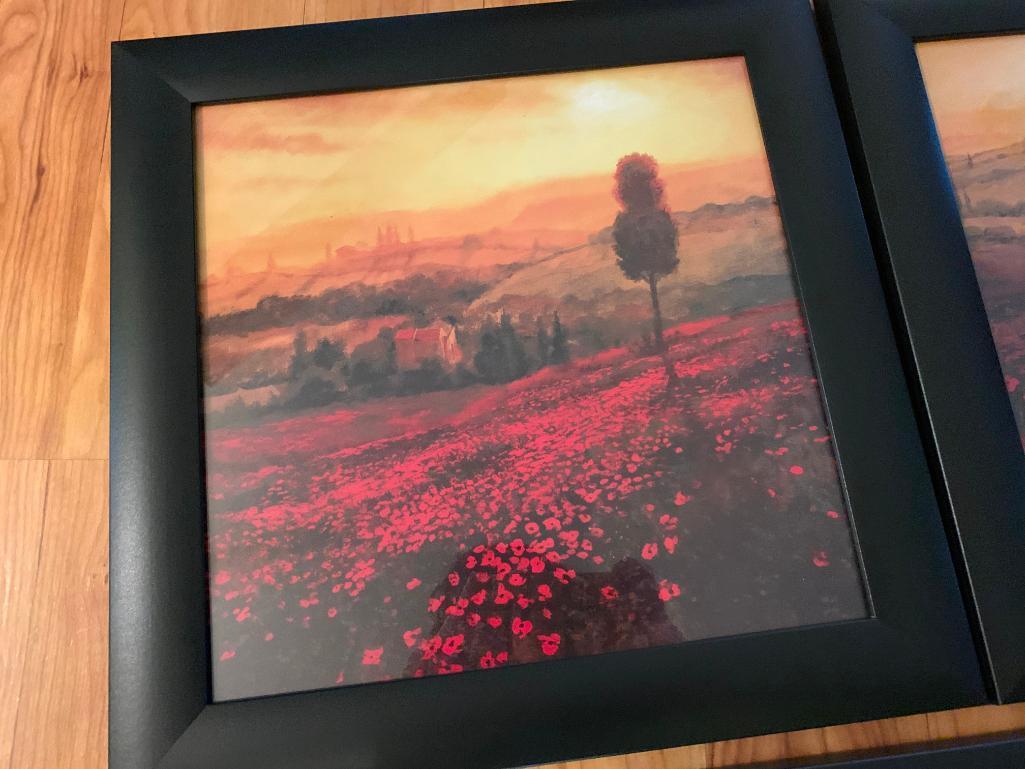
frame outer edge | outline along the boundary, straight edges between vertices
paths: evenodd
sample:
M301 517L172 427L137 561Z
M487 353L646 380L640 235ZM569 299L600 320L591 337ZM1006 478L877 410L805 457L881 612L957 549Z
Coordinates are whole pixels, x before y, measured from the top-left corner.
M197 360L174 359L174 346L162 342L183 329L160 327L153 305L175 305L185 313L195 310L196 297L183 295L161 280L161 273L195 260L181 258L181 248L193 249L193 233L178 233L165 205L170 196L192 195L191 104L116 42L111 49L112 97L111 185L110 536L109 764L111 769L151 769L208 703L207 607L187 599L205 590L206 569L202 516L194 507L202 489L198 473L201 452L182 425L181 413L198 414ZM171 465L179 475L178 487L161 482L172 473L151 474L150 467Z
M207 705L209 699L204 568L202 530L199 423L188 414L199 414L197 382L188 380L196 365L196 328L176 321L196 305L194 264L191 141L175 137L191 131L189 102L212 98L260 98L273 93L282 78L267 64L241 78L236 65L249 41L276 39L308 42L360 38L333 24L309 28L116 46L113 131L118 144L113 156L112 205L112 319L131 328L112 329L112 403L111 492L112 516L124 531L112 536L111 634L121 636L111 653L112 727L112 769L149 769L162 761L168 766L274 766L341 760L339 750L380 748L381 759L410 756L403 741L422 749L440 743L413 720L396 741L391 730L373 745L374 722L331 724L327 716L346 715L357 702L400 722L413 703L448 701L478 685L477 674L425 680L389 702L391 683ZM552 744L571 745L578 754L655 748L670 734L676 743L729 737L740 723L749 734L792 728L795 717L808 726L909 712L910 703L966 704L975 694L898 638L898 629L861 622L722 639L721 652L711 653L713 642L624 653L618 660L594 657L487 673L507 682L560 680L587 697L596 670L621 679L665 660L692 674L688 684L701 699L690 720L662 711L661 695L676 695L678 682L664 677L651 692L632 693L622 701L593 703L586 719L548 707L559 728L545 727L535 737L533 755L548 761ZM832 674L836 662L813 647L795 646L793 636L851 645L850 656L878 664L883 672L859 667L848 671L849 690L830 702L826 713L803 692L767 712L764 698L799 684L760 660L775 658L815 676ZM689 15L709 11L717 23L688 37L700 52L717 51L725 20L761 35L763 14L773 7L797 8L804 0L752 0L755 19L742 1L651 2ZM561 25L585 19L607 40L638 38L594 22L592 7L613 3L560 3L551 10ZM493 743L459 748L476 767L511 753L498 724L486 726ZM409 70L407 63L384 59L383 74L368 75L374 56L359 72L346 74L349 86L388 85L387 78ZM754 686L740 696L710 686L750 664ZM510 45L487 46L483 54L464 41L461 54L487 64ZM325 66L310 85L312 90L334 87L338 74ZM732 714L708 732L699 731L709 709ZM876 680L884 673L900 683L909 700L896 697ZM536 7L516 10L517 27L544 16ZM546 34L522 47L557 62L560 55L544 53ZM418 760L426 767L453 757L429 749ZM150 608L163 595L170 594L172 618ZM912 685L908 666L885 651L905 654L912 671L926 673ZM475 716L478 704L466 701L454 715ZM594 63L617 66L619 52L587 54L613 57ZM147 162L149 153L161 156L139 174L134 167ZM458 35L473 32L475 25L463 20ZM433 73L443 79L453 76L450 65ZM636 748L623 742L627 725ZM839 141L828 157L845 153ZM830 105L829 93L812 95ZM142 510L148 520L133 519Z
M864 387L863 373L820 359L817 349L826 328L833 342L852 348L864 342L861 333L871 328L871 339L888 341L874 353L886 365L872 376L893 379L893 403L878 403L878 418L900 427L894 436L900 455L914 457L903 483L893 489L890 502L923 523L933 519L936 523L919 526L918 540L923 547L923 563L917 578L930 577L935 585L929 605L916 604L890 590L880 571L878 520L870 523L875 535L863 539L862 534L871 528L863 518L859 526L857 509L866 507L867 491L864 479L843 474L843 484L854 504L853 534L859 551L868 556L864 569L876 619L894 632L905 636L909 630L907 618L929 614L934 625L948 621L950 633L943 639L931 637L918 638L920 660L933 659L931 674L947 673L966 696L981 694L981 677L965 611L933 489L891 323L889 319L880 275L873 261L869 230L862 217L859 193L853 184L832 191L828 199L816 200L794 214L781 198L780 210L788 232L808 232L815 220L828 219L831 207L858 210L857 221L848 220L848 227L837 233L836 251L846 253L840 273L831 259L805 260L803 268L795 263L794 272L808 324L808 333L822 381L834 385L824 389L823 396L839 454L841 468L845 468L844 456L853 457L858 468L875 466L881 479L888 475L887 459L867 447L864 435L852 436L855 415L848 413L840 426L832 424L832 416L849 409L849 404L827 394L839 391L838 382L845 381L856 387ZM836 317L815 310L803 298L831 280L876 285L868 304L860 308L857 329L841 324L847 330L841 336ZM806 54L817 58L817 67L803 84L806 94L820 91L833 97L822 47L818 44ZM843 127L832 100L814 108L824 134L844 146ZM823 170L811 164L804 168L780 168L778 174L790 177L789 189L798 182L795 177L813 179ZM792 10L796 18L792 23L806 23L808 37L816 39L815 16L801 2ZM826 170L826 178L854 177L851 160L846 153ZM783 23L778 14L765 19L766 28ZM813 107L795 102L788 107L794 114ZM752 45L769 45L759 38Z

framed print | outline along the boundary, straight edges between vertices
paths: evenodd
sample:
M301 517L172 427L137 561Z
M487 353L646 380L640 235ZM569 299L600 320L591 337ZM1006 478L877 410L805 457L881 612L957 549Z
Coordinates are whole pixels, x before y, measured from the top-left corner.
M846 109L852 153L858 160L864 197L904 331L908 365L915 378L921 416L962 577L993 696L1001 702L1025 698L1025 562L1025 460L1023 456L1022 357L1018 351L1025 275L1025 159L1021 145L1025 132L1025 8L996 0L971 3L833 0L822 6Z
M866 617L864 590L744 60L733 57L204 106L195 110L199 277L214 699L223 700L507 666Z
M980 703L986 694L818 44L814 20L804 1L727 0L711 3L579 3L124 43L113 46L112 240L111 767L505 767Z

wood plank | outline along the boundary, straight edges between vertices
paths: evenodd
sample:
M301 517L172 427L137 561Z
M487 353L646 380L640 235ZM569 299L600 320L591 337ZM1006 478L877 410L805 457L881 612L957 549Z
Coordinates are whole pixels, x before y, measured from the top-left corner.
M63 458L89 458L106 459L108 455L109 371L109 239L110 184L109 111L103 132L99 178L81 282L78 288L78 311L69 339L69 352L61 401L57 447L54 455Z
M710 767L723 767L781 759L820 755L828 753L873 749L911 742L921 742L929 739L928 723L924 714L908 717L867 722L725 741L712 744Z
M49 463L36 577L30 596L33 602L27 643L29 650L13 737L10 766L19 769L102 769L106 760L107 580L107 552L106 499L107 462L100 460L57 460Z
M36 575L39 560L46 491L47 462L31 460L0 460L0 627L3 631L0 646L0 766L11 766L15 726L17 722L22 691L26 684L25 669L28 648L28 635L33 605L37 596Z
M519 5L541 4L548 2L568 1L566 0L484 0L484 7L490 8L499 7L507 7Z
M710 746L706 745L689 746L606 757L580 761L572 761L549 764L537 769L706 769L710 766L709 762Z
M709 766L707 746L703 745L692 746L597 758L588 760L564 762L550 765L539 769L705 769Z
M988 734L1009 731L1025 730L1025 702L1003 706L989 706L933 713L926 715L929 725L930 739L948 739Z
M4 254L4 268L0 273L0 334L4 340L0 360L0 458L47 458L57 453L66 393L72 379L70 345L79 313L92 218L98 192L101 158L100 148L108 111L110 34L120 20L121 0L78 0L74 3L37 0L10 0L0 5L0 154L0 254Z
M308 23L316 23L406 15L423 13L473 9L482 7L482 0L306 0L304 19Z
M125 7L124 19L120 31L120 40L133 39L291 25L302 23L304 0L246 0L239 2L228 0L128 0Z

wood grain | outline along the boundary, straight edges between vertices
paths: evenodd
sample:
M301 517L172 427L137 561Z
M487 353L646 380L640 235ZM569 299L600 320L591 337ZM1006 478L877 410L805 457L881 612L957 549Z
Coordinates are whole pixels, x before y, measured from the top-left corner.
M306 0L305 21L309 23L316 23L425 13L475 9L483 7L482 0Z
M0 5L0 185L0 251L4 260L0 286L0 338L4 339L0 367L0 457L37 458L63 455L61 440L65 400L73 381L71 345L79 318L87 251L99 187L101 155L109 101L109 40L120 19L119 0L78 0L71 2L32 0L8 0ZM102 421L102 407L76 416L84 421ZM85 432L102 432L102 428L90 427ZM92 338L102 348L102 335Z
M0 0L0 340L0 555L0 767L11 769L101 769L106 766L106 528L109 193L109 42L113 40L521 4L521 0ZM551 765L551 769L700 769L1025 728L1025 705L971 709Z
M36 568L24 675L13 736L10 765L19 769L91 769L105 766L106 749L107 603L107 530L105 517L95 513L106 508L106 462L102 460L70 460L49 463Z
M304 0L246 0L239 2L227 0L127 0L118 39L136 39L206 32L217 32L253 28L292 25L302 23Z
M28 651L28 636L31 625L33 601L36 595L36 576L40 555L40 547L46 495L47 463L27 460L0 461L0 595L0 627L4 636L0 648L0 763L10 765L23 688L26 682L25 668Z

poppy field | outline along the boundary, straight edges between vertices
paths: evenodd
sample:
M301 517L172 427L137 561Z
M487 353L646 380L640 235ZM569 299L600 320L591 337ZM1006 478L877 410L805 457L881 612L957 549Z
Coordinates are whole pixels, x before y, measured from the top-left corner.
M329 406L252 424L211 429L206 435L211 613L215 695L224 699L482 669L862 617L866 614L861 579L802 319L795 301L670 325L664 336L676 382L669 382L663 357L628 345L547 367L515 381Z

